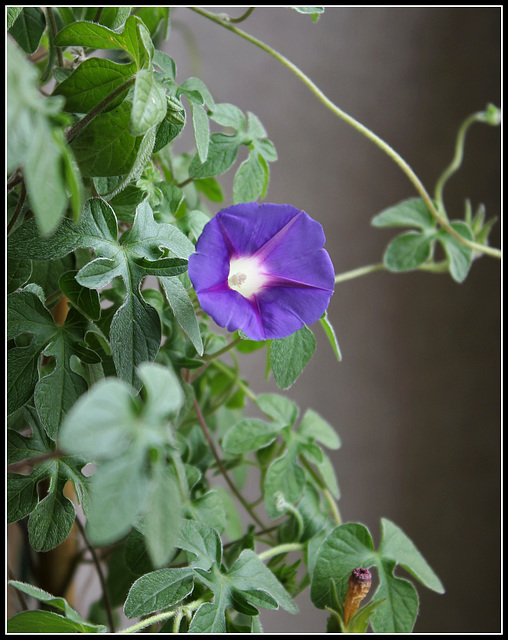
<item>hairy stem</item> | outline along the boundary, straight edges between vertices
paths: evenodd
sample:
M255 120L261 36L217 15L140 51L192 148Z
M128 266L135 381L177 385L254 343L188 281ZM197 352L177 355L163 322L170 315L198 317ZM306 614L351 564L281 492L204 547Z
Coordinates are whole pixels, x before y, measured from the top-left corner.
M459 234L437 210L432 199L418 177L410 166L391 146L369 129L337 106L322 92L312 80L287 58L268 45L220 18L215 14L198 7L188 7L193 11L211 20L252 43L266 52L279 61L296 75L330 111L347 123L375 144L391 158L405 174L426 204L429 210L439 224L460 243L470 248L497 258L501 258L501 251L493 248L470 241Z
M119 633L134 633L153 624L167 620L181 612L184 614L190 613L198 608L204 603L208 601L208 598L201 598L186 605L170 611L166 611L146 618L135 624L129 627L119 631Z
M91 544L86 536L84 527L77 517L75 521L82 537L86 545L92 556L93 560L101 586L105 608L111 633L115 633L115 627L111 603L105 579L100 562L94 547Z
M47 12L52 32L53 38L57 36L57 30L55 21L52 7L47 7ZM63 67L64 63L61 49L60 47L56 47L57 56L58 60L59 67Z
M293 551L300 551L305 548L305 544L301 543L285 543L271 548L257 555L261 561L283 553L287 553Z
M198 420L202 428L218 466L223 476L234 494L252 518L261 528L265 528L265 526L239 491L232 481L219 455L198 404L194 398L194 406Z

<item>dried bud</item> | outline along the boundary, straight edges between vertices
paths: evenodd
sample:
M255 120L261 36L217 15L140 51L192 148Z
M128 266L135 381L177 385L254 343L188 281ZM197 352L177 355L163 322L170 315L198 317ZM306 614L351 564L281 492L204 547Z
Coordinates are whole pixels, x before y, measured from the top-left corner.
M358 609L361 602L366 596L369 591L371 586L372 578L370 571L365 568L357 568L352 571L348 581L348 589L345 600L344 607L344 622L346 627Z

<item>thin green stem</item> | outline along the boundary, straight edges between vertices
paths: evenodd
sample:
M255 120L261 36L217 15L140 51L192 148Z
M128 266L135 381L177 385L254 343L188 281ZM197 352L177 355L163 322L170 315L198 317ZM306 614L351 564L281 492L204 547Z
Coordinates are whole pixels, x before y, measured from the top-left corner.
M239 388L257 405L257 397L242 380L236 378L236 383ZM235 377L233 373L229 371L229 369L221 362L217 360L213 360L210 364L218 368L225 373L230 377Z
M177 612L173 625L173 633L178 633L179 631L181 621L184 614L183 610L181 609Z
M77 516L75 519L76 524L85 543L92 556L93 560L101 586L103 598L109 625L110 632L115 634L115 626L110 598L103 571L95 549L88 539L86 535L84 527Z
M16 223L19 216L21 212L27 195L26 189L24 183L22 183L20 196L17 204L16 209L7 227L7 236L9 234Z
M320 488L330 508L330 510L337 525L343 524L342 522L336 502L329 490L321 478L312 467L304 455L300 454L299 458L306 469L312 476Z
M440 214L436 208L432 199L418 177L410 166L391 146L369 129L337 106L318 88L316 84L291 61L268 45L249 34L226 22L215 14L198 7L188 7L193 11L224 27L260 48L276 59L294 73L314 94L329 110L374 143L392 159L406 175L426 204L430 212L441 226L460 243L480 252L496 257L501 259L501 251L468 240L459 234Z
M200 607L204 603L208 601L208 598L204 597L193 602L175 609L150 616L131 626L119 631L119 633L134 633L153 624L167 620L176 615L181 611L184 614L190 613Z
M369 265L355 269L336 275L335 280L336 284L340 283L378 271L387 270L387 267L382 263L371 265ZM420 265L417 269L429 272L438 273L442 273L448 271L448 261L446 260L434 263L432 262Z
M212 353L208 355L203 355L203 360L208 361L212 360L226 353L231 349L235 347L236 345L242 341L242 338L238 337L222 348L217 351Z
M47 7L47 13L49 20L53 37L54 39L57 34L57 30L55 21L52 7ZM60 47L56 47L57 56L58 60L59 67L63 67L64 63L61 49Z
M463 157L466 132L473 123L482 121L484 114L480 112L477 112L466 118L459 129L457 136L454 156L449 166L447 167L438 180L435 187L434 197L443 215L444 214L443 195L444 186L450 177L458 170L462 163Z
M387 269L383 263L379 263L379 264L364 266L335 276L335 284L339 283L359 277L377 271Z
M196 399L194 399L194 408L199 422L220 470L227 483L234 494L251 517L261 528L265 528L265 526L253 510L232 481L220 457L215 445Z
M261 561L283 553L287 553L293 551L300 551L305 549L305 543L285 543L271 548L257 555Z
M236 18L229 17L227 18L229 22L234 23L239 23L247 19L252 13L255 9L257 7L250 7L245 13L240 16Z

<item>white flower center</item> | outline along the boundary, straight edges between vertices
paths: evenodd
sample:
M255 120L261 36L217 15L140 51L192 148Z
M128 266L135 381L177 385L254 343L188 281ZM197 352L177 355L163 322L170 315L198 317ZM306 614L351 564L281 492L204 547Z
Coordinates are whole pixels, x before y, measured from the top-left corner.
M252 298L266 284L269 279L268 275L262 273L260 261L254 257L239 258L232 259L230 263L230 270L228 278L228 284L230 288L238 292L247 299Z

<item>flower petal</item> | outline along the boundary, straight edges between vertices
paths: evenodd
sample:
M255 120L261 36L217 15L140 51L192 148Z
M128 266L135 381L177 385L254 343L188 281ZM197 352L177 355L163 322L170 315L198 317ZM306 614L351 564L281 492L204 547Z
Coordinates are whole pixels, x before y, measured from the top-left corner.
M237 256L251 256L286 226L291 224L292 220L302 212L298 209L290 205L280 205L268 203L260 204L253 202L231 206L217 213L216 217L224 233Z

